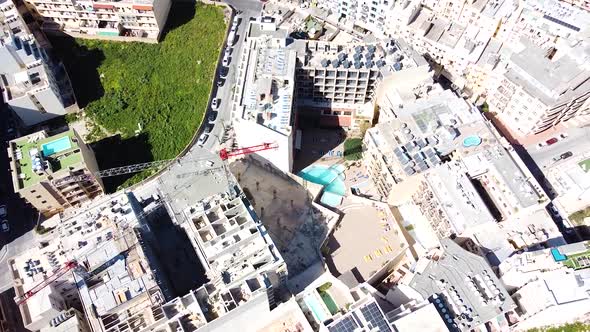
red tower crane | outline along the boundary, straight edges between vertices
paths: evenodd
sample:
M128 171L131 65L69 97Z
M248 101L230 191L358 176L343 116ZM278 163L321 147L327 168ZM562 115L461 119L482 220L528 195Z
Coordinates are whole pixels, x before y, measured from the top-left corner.
M138 172L149 169L162 167L170 164L175 160L172 159L168 160L161 160L137 164L113 168L99 171L92 174L73 175L52 181L54 185L59 186L73 182L86 181L92 179L92 177L109 177ZM231 157L248 154L271 149L277 148L277 143L261 143L263 144L241 148L229 151L225 149L220 150L219 155L224 161Z
M17 305L21 305L40 291L53 282L71 270L78 267L78 262L74 261L68 261L60 268L48 277L27 291L21 296L15 299Z
M233 149L235 150L228 151L225 149L221 149L219 153L220 158L225 161L231 157L250 154L253 153L266 150L275 149L279 146L274 143L261 143L263 144L248 147Z

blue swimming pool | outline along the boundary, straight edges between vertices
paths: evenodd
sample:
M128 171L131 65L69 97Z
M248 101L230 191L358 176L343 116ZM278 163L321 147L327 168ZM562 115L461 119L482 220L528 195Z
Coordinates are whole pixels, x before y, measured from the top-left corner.
M337 165L330 167L319 165L312 165L299 172L298 175L308 181L325 186L325 191L342 196L346 195L346 187L344 181L344 175L341 173L345 170L343 165Z
M71 148L71 142L69 136L65 136L55 140L42 145L42 147L43 155L47 157L59 152L67 150Z
M481 137L480 137L476 135L470 135L463 140L463 146L466 147L472 147L480 145L482 141Z
M322 306L322 304L318 301L316 297L310 294L304 298L304 301L307 307L311 310L313 314L319 322L323 322L329 318L331 318L330 317L326 311Z
M563 261L567 259L567 256L563 255L557 248L552 248L551 251L551 253L555 262L558 262Z

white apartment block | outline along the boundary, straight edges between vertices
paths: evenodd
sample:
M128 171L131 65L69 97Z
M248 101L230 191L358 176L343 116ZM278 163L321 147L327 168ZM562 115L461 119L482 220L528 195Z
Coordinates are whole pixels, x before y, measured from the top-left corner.
M523 252L508 258L499 265L498 272L501 280L522 312L518 326L519 330L526 330L536 327L555 325L560 325L577 320L587 315L590 304L590 277L589 273L590 263L590 242L586 241L556 247L539 251Z
M490 110L498 113L501 120L512 132L519 136L539 133L569 120L588 115L590 111L590 74L587 63L580 63L565 54L559 58L554 57L527 41L522 40L522 48L508 57L505 66L498 67L494 74L494 78L489 87L488 102L490 106Z
M332 14L336 14L340 22L350 26L354 29L355 26L369 31L380 37L384 37L384 27L394 5L395 1L391 0L318 0L317 4L330 10Z
M283 172L291 172L293 164L295 131L293 110L296 60L296 50L286 47L287 30L277 29L273 22L263 23L252 22L249 26L248 36L242 48L233 103L233 120L236 131L237 144L242 147L259 145L265 143L273 143L276 149L257 152L256 158L261 158Z
M41 31L31 31L22 18L12 0L1 0L0 5L0 85L3 99L18 116L25 126L31 126L65 114L69 111L75 109L75 99L68 77L62 64L55 62L47 56L46 49L50 47Z
M27 4L42 22L42 29L49 31L62 31L75 37L90 37L95 36L113 39L124 39L131 36L134 40L142 40L157 41L165 25L171 5L171 0L151 0L95 1L53 0L27 0Z

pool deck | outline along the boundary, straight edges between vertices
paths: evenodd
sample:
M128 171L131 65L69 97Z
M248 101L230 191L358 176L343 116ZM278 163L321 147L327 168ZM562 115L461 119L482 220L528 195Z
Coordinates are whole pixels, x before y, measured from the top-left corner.
M367 280L391 260L395 258L407 248L407 244L392 215L376 207L358 203L349 205L349 208L343 208L344 215L339 225L327 241L330 252L326 259L332 273L337 276L353 269L357 269L360 275ZM390 221L384 222L384 218Z
M21 150L22 157L19 162L21 166L18 169L18 174L25 174L25 178L21 180L24 188L41 181L47 176L45 175L39 175L33 172L30 151L35 148L40 152L42 151L42 146L47 143L68 136L71 142L71 147L68 149L51 155L49 159L57 160L57 157L79 148L78 144L71 139L75 137L74 132L70 130L59 134L41 139L35 142L29 142L28 137L24 137L20 140L15 141L17 148ZM63 158L61 158L57 161L52 163L53 172L55 172L81 162L82 158L80 152Z

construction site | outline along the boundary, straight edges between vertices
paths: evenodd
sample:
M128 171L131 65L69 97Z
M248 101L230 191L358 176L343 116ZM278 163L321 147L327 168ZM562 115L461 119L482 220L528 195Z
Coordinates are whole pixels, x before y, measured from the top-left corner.
M130 191L103 197L85 210L71 217L62 216L56 224L55 237L13 258L9 261L16 294L15 299L27 330L68 331L74 329L82 331L176 331L181 325L183 331L215 329L233 330L250 319L253 312L259 314L267 313L283 300L288 272L284 260L252 205L224 162L232 155L206 155L199 151L200 159L183 164L179 162L170 166L160 179L141 188L139 192ZM240 311L224 318L227 313Z

